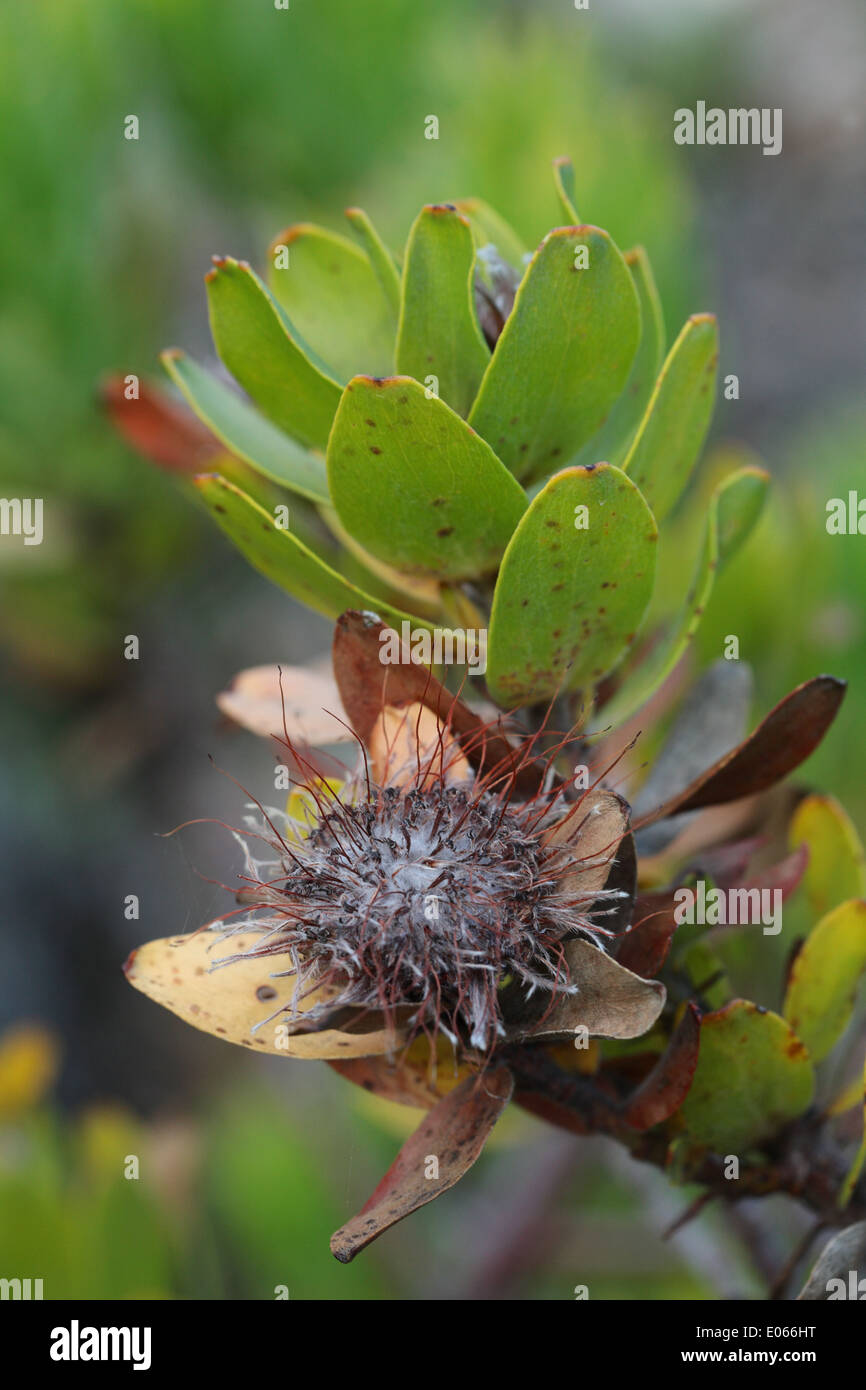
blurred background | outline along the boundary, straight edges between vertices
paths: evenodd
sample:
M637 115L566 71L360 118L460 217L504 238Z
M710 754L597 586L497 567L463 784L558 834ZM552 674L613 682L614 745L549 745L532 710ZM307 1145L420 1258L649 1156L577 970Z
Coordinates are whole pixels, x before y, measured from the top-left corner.
M170 343L210 355L202 277L214 252L261 262L269 240L288 222L314 219L341 231L343 207L360 203L397 246L421 204L477 194L498 207L532 245L560 219L549 168L554 155L573 156L581 216L608 229L621 246L646 245L660 285L670 342L688 313L711 308L721 319L721 373L739 375L740 400L719 402L710 449L754 452L774 474L773 496L758 533L717 586L695 657L708 663L732 631L756 672L756 716L799 681L825 670L852 681L842 716L802 778L832 789L866 831L861 731L866 720L866 540L825 533L825 502L863 487L866 224L866 13L860 0L594 0L585 12L565 0L377 0L295 0L282 12L268 0L37 0L0 6L0 400L0 492L45 500L44 544L0 543L3 776L0 782L0 1276L43 1278L46 1297L271 1298L284 1285L292 1298L570 1298L585 1283L594 1298L750 1297L765 1289L766 1268L739 1253L731 1223L708 1217L663 1242L685 1198L599 1141L581 1142L508 1114L486 1159L458 1187L344 1269L329 1256L327 1238L367 1197L417 1116L368 1097L320 1064L267 1061L199 1035L128 988L119 965L137 942L197 927L226 904L211 878L233 879L233 846L215 826L160 837L188 817L236 815L241 794L208 762L208 754L251 789L272 784L270 750L219 721L213 697L242 666L325 653L329 629L257 577L163 475L126 450L99 413L98 381L109 370L158 377L157 351ZM673 144L673 110L696 103L784 108L784 153L765 159L758 148L688 148ZM678 544L663 560L664 581L680 589L684 553ZM140 660L123 660L124 637L139 635ZM424 117L439 116L440 140L423 139ZM126 115L139 116L140 140L122 138ZM124 1178L125 1156L140 1157L140 1180ZM140 896L140 920L123 916L128 894Z

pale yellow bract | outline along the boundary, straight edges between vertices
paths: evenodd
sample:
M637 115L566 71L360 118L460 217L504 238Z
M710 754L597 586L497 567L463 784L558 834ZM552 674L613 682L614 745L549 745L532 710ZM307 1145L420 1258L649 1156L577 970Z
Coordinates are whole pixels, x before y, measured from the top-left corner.
M288 954L236 961L224 967L212 968L221 958L249 949L257 939L251 935L226 938L219 932L203 931L186 936L157 939L134 951L124 967L128 981L137 989L195 1027L224 1040L283 1057L332 1060L380 1055L401 1044L401 1034L377 1025L381 1020L368 1018L368 1031L345 1032L335 1029L293 1033L288 1013L274 1013L292 1002L297 981L295 973L281 976L277 972L294 969ZM336 996L336 989L315 989L296 1004L301 1013Z

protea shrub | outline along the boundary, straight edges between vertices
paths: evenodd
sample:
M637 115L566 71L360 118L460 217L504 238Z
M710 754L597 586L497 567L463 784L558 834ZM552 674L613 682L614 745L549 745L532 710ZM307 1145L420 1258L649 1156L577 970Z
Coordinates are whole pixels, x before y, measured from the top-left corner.
M363 1210L331 1240L342 1261L463 1175L509 1100L576 1134L605 1133L706 1200L788 1192L831 1228L865 1215L862 1078L850 1076L848 1030L866 951L863 854L850 819L833 799L783 781L821 742L844 696L844 683L825 675L806 680L746 734L752 692L746 663L721 658L690 687L689 647L719 570L746 541L761 511L768 477L758 466L730 466L713 492L678 610L651 610L657 550L701 452L715 403L718 348L714 316L693 314L667 351L659 300L644 250L620 251L606 232L578 220L569 162L556 161L555 184L564 220L532 251L480 200L423 207L397 259L357 208L347 214L358 243L308 224L288 228L270 248L267 286L247 264L221 255L205 277L216 352L241 390L176 349L162 360L190 411L132 376L106 383L105 401L126 438L181 478L252 565L294 597L335 621L332 674L287 664L241 672L218 702L235 721L273 739L290 792L255 798L235 833L243 858L234 907L190 936L149 942L126 965L131 983L205 1032L277 1056L323 1059L365 1089L428 1112Z

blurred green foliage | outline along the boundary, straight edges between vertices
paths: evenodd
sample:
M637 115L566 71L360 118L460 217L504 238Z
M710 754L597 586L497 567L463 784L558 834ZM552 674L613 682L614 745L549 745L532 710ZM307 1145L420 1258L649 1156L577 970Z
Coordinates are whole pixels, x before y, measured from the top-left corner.
M7 403L0 435L0 470L7 493L46 498L45 544L6 564L0 638L28 673L65 684L99 685L122 625L168 573L192 562L210 542L167 483L125 453L96 410L96 383L108 369L157 373L156 354L168 341L206 336L199 280L213 251L260 260L270 239L284 224L362 201L394 244L400 244L421 202L477 193L495 202L533 245L558 215L549 176L550 158L569 150L576 158L582 217L604 224L625 247L640 237L651 252L672 323L691 301L690 205L669 146L652 140L651 101L617 89L612 70L568 15L557 24L506 5L469 9L454 0L427 7L405 0L384 0L370 13L350 0L295 0L288 12L232 0L46 0L0 10L0 177L15 210L3 223L0 280L5 329L0 346L0 389ZM439 115L440 140L424 140L424 116ZM139 116L140 140L123 139L124 116Z
M31 1028L25 1049L13 1034L0 1038L0 1277L42 1280L44 1299L368 1299L459 1296L478 1251L465 1243L467 1218L486 1237L490 1216L483 1190L525 1146L537 1143L542 1126L512 1112L476 1173L469 1174L446 1207L427 1208L413 1218L413 1226L346 1268L333 1259L326 1237L383 1171L417 1118L415 1113L346 1087L338 1124L321 1096L308 1092L286 1109L266 1083L226 1086L220 1100L203 1103L197 1115L144 1123L119 1106L95 1106L70 1119L53 1109L37 1054L50 1036ZM593 1298L711 1298L713 1289L662 1246L648 1251L640 1229L642 1200L595 1162L562 1193L562 1213L589 1213L591 1230L580 1236L576 1269L564 1251L557 1267L528 1268L520 1281L523 1297L571 1299L575 1282L590 1283ZM3 1102L12 1069L18 1073L14 1108Z

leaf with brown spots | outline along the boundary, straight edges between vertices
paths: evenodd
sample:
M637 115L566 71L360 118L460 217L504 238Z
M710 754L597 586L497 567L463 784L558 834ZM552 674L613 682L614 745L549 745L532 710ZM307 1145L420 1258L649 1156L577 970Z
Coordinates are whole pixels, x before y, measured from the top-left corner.
M556 228L544 239L528 266L480 387L468 420L519 479L540 479L567 462L586 441L599 430L628 379L640 336L640 312L637 294L623 257L606 232L588 225Z
M507 708L550 699L562 690L596 683L624 656L641 622L653 590L658 534L655 521L639 491L619 469L604 463L593 466L570 468L556 475L534 499L507 547L496 584L489 630L487 682L492 697Z
M720 759L679 793L639 818L635 824L635 830L682 812L725 803L766 790L802 763L817 747L835 717L845 693L846 683L831 676L819 676L799 686L780 702L749 737Z
M444 400L426 394L425 387L406 375L378 379L360 375L350 381L341 398L328 444L327 467L331 497L343 526L367 552L404 572L461 580L494 571L528 502L525 493L488 445Z
M689 1138L721 1153L741 1154L808 1109L816 1089L814 1069L808 1051L783 1018L748 1001L736 999L720 1010L704 1015L701 1024L700 1052L693 1082L680 1111Z
M213 931L200 931L187 936L154 940L132 952L123 968L129 984L198 1029L234 1043L277 1056L314 1059L348 1058L378 1055L400 1046L401 1037L386 1027L380 1015L359 1018L356 1030L345 1026L353 1020L340 1010L340 1027L321 1026L315 1031L301 1031L305 1023L280 1010L293 1005L297 979L293 973L279 975L280 971L294 972L293 958L287 954L241 960L213 968L220 959L252 948L259 937L241 935L228 939ZM301 1013L337 997L336 989L318 989L297 1000L296 1009Z
M477 1160L490 1133L512 1094L514 1080L506 1067L498 1067L476 1076L468 1077L433 1108L403 1147L389 1170L360 1212L331 1237L331 1251L339 1261L347 1264L363 1249L398 1222L454 1185ZM431 1157L437 1160L436 1176L426 1175L432 1170Z

